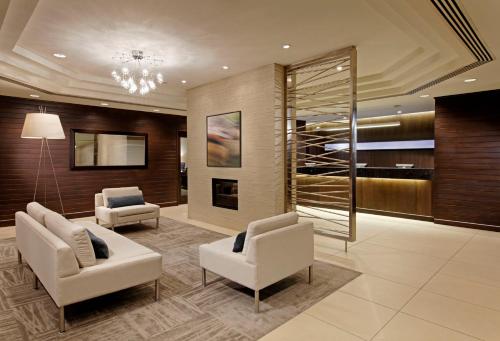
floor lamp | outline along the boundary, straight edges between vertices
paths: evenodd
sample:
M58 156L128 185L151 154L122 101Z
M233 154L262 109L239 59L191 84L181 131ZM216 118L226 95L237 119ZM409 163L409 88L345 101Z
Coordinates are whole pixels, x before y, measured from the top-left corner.
M52 114L48 114L44 112L38 113L28 113L26 116L21 136L22 138L41 139L40 153L37 172L35 189L33 199L35 201L37 192L41 166L43 161L44 167L44 173L45 173L45 151L44 146L47 149L55 181L61 207L63 216L65 214L57 179L48 141L51 139L65 139L65 135L58 115ZM44 174L44 191L45 205L46 203L46 174Z

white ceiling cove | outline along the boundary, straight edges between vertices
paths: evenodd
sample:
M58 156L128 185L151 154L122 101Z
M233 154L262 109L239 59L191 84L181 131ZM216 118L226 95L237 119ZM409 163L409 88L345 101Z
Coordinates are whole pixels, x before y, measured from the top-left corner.
M358 87L360 116L429 110L433 108L433 96L500 88L500 65L496 60L411 95L399 96L475 61L473 55L434 6L431 0L272 0L203 0L105 0L0 0L0 94L25 97L35 93L42 99L97 105L106 100L113 107L122 107L151 111L158 108L163 112L185 115L186 101L185 90L271 63L287 65L351 45L358 48ZM160 67L168 82L148 96L130 95L112 80L110 73L115 66L113 56L133 49L143 50L145 54L161 56L164 61ZM458 3L493 57L500 49L500 42L495 36L500 29L495 13L500 13L500 2L493 0L462 0ZM462 81L467 78L478 78L477 82L466 84ZM64 53L67 59L54 58L53 53ZM284 42L293 45L290 49L281 49ZM221 65L228 65L230 70L223 70ZM420 94L431 94L421 99Z

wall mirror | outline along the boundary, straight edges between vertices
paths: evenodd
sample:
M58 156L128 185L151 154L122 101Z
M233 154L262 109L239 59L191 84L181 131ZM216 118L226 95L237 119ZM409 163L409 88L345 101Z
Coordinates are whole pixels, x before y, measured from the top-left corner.
M146 168L148 160L148 136L144 133L101 131L90 130L71 129L71 139L70 162L71 169L95 169L118 168Z

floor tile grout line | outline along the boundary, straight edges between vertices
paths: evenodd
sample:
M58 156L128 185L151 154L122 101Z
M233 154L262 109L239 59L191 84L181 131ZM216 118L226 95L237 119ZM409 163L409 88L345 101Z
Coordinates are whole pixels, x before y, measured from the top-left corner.
M368 275L374 277L404 286L407 286L415 289L419 289L422 285L415 285L409 284L405 282L398 281L394 279L386 277L377 273L371 272L364 272L361 270L338 262L334 262L330 259L324 258L319 257L314 259L330 264L346 268L355 271L359 272L362 274Z
M422 318L403 311L400 309L393 308L378 302L373 301L366 298L355 295L351 293L340 290L346 285L350 283L350 282L337 290L343 293L363 300L389 309L395 312L395 313L386 324L384 324L370 340L373 340L379 333L381 331L386 327L389 322L393 320L396 316L400 314L407 315L420 320L427 322L446 329L471 337L478 340L484 340L478 337L448 327L437 323L434 321L427 320ZM416 291L424 291L424 289ZM410 300L414 297L412 296L409 300ZM331 294L332 296L335 292ZM321 301L317 303L318 305ZM403 307L406 305L404 303ZM307 314L311 316L313 315Z
M442 274L446 276L452 277L471 282L477 284L493 288L498 289L500 289L500 285L498 286L476 280L471 279L457 275L444 272ZM454 259L453 261L455 261Z
M426 322L443 328L460 334L465 335L474 339L485 341L485 340L477 336L474 336L469 334L462 331L459 331L455 329L440 324L435 322L435 321L428 320L404 311L401 311L397 313L399 314L406 315L419 320L424 321Z
M500 313L500 309L496 309L479 304L470 302L462 299L447 295L429 290L429 289L422 288L421 291L432 294L434 295L444 297L453 300L471 305L495 312Z
M353 293L347 292L342 290L346 285L352 282L352 281L347 283L346 284L337 290L338 291L344 293L342 294L347 294L349 295L366 301L392 310L396 312L397 314L398 310L398 309L376 301L359 296Z
M378 232L371 236L366 238L367 239L360 240L350 244L350 246L348 241L348 250L380 234L389 231L386 231L393 228L387 228L386 230ZM320 245L318 246L333 250L334 251L337 253L341 252L346 253L346 251L341 249L341 250L336 249L332 247L329 247Z
M307 312L308 310L305 311L301 313L307 315L310 317L334 327L339 329L351 335L363 340L368 341L370 340L365 338L353 333L353 332L350 331L332 323L321 318L315 316ZM321 301L317 303L317 304L321 302Z
M409 302L413 300L433 278L450 262L453 257L457 254L472 240L473 236L471 236L462 246L462 247L457 250L451 257L428 278L418 289L406 302L390 320L381 328L379 330L370 340L372 340L391 322L397 314L401 313L405 307L409 304Z
M443 260L448 260L456 254L454 253L450 256L444 257L432 255L427 254L415 251L407 250L405 250L398 248L385 245L378 244L374 242L368 242L369 244L387 248L392 250L419 255ZM459 245L459 249L460 249L465 245L461 245L460 247ZM463 244L465 244L469 241L467 241Z
M479 265L485 262L481 262L469 261L458 258L456 258L452 260L456 262L465 263L471 265ZM500 265L498 265L492 264L494 265L489 265L498 268L500 271ZM494 258L496 256L491 256L491 258ZM498 257L497 255L496 257Z
M378 243L375 241L369 241L369 243L375 245L390 248L396 250L423 255L430 256L428 257L433 257L443 259L448 259L449 256L440 256L432 255L428 253L421 252L405 249L389 246L388 246L384 244ZM461 245L458 245L458 247L461 247ZM464 242L467 243L467 242L468 241Z

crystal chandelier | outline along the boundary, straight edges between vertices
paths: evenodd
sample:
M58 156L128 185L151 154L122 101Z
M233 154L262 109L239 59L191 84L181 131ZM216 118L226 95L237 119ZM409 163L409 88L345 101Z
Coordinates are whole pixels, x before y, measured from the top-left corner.
M139 90L140 95L145 95L154 90L165 81L162 74L154 70L163 60L150 56L145 56L141 50L132 50L131 53L122 53L114 58L122 65L119 71L113 70L111 74L115 81L118 83L131 94L135 94Z

